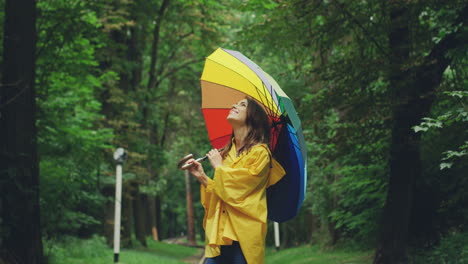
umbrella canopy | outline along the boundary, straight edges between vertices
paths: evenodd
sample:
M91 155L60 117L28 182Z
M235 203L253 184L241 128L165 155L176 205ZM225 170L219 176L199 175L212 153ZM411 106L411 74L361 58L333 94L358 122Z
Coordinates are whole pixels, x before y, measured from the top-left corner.
M306 148L300 120L291 101L274 79L253 62L242 54L235 51L220 48L207 57L201 78L202 98L202 110L211 143L214 148L222 148L229 140L232 132L232 128L226 118L234 102L244 99L247 95L254 99L262 105L270 118L272 126L270 147L274 157L285 169L286 175L277 183L267 189L268 219L278 222L282 222L293 218L297 213L304 199L306 183Z

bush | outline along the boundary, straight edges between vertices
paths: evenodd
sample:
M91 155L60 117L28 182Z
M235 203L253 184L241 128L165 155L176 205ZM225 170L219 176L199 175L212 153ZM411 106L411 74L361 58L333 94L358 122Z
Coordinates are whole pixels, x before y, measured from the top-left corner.
M88 258L101 257L109 255L110 248L106 245L104 237L96 236L85 240L69 236L67 236L59 240L44 240L44 249L46 257L49 261L48 263L65 263L67 258Z
M439 244L433 250L412 255L411 261L412 264L424 264L428 263L447 264L463 264L468 263L468 232L454 232L442 238Z

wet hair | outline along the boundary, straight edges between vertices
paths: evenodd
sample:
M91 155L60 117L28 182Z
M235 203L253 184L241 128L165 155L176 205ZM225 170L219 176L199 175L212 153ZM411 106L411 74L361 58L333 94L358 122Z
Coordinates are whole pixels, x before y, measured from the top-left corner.
M248 128L248 132L245 139L245 143L243 147L238 150L238 155L245 151L249 151L254 145L261 144L265 144L269 145L270 139L270 124L268 116L265 111L263 107L255 100L249 97L246 97L248 103L246 111L246 124ZM224 159L230 150L232 146L232 142L234 137L234 133L232 133L231 138L221 152L221 155Z

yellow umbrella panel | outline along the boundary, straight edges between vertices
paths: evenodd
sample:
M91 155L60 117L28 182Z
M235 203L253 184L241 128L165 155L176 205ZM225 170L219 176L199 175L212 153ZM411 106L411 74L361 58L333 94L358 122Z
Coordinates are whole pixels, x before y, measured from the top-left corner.
M218 84L221 89L227 93L229 93L229 88L238 91L259 101L266 109L268 114L276 117L281 114L277 104L272 97L271 92L267 89L262 81L255 72L251 70L248 66L222 49L218 49L207 58L201 78L203 88L207 83ZM237 101L233 100L228 107ZM206 104L202 107L205 108Z

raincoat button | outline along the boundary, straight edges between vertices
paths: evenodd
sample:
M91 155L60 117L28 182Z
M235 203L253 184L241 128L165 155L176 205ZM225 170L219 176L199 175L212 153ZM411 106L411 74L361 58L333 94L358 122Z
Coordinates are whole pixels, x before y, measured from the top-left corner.
M225 213L225 210L223 210L222 213Z

